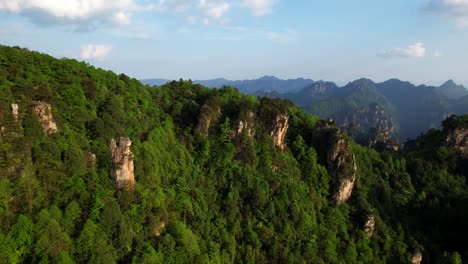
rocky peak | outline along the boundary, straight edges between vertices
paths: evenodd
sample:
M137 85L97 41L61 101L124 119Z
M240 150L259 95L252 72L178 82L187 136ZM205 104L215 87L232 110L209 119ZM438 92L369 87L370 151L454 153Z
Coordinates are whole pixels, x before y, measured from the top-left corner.
M352 168L348 175L342 174L343 177L338 181L338 186L334 194L334 198L337 204L341 204L347 201L350 197L352 193L354 186L356 178L357 170L357 165L355 160L355 156L356 155L352 154ZM343 161L342 165L337 167L338 171L344 172L347 170L344 162L348 162L346 157L340 157L340 156L344 154L339 154L338 158L339 157L337 164L341 161Z
M337 204L341 204L347 201L351 196L354 186L358 169L354 154L351 153L350 144L346 139L340 129L336 128L331 121L321 121L313 132L312 138L314 147L316 149L319 156L319 161L324 162L327 168L327 170L332 179L333 197Z
M468 159L468 128L456 128L448 131L446 139L446 142L448 146L454 149L465 159Z
M18 119L19 108L18 104L11 104L11 108L12 112L11 112L13 119L15 122L19 120Z
M373 212L372 212L368 214L366 222L364 226L364 230L368 237L369 238L371 237L374 231L375 225L375 216Z
M468 115L460 116L452 115L443 122L444 132L446 136L446 144L448 147L453 149L460 154L463 159L468 159Z
M91 152L87 152L86 154L86 158L87 166L90 167L94 167L96 164L96 154L95 154ZM115 142L114 143L115 145Z
M411 263L414 264L420 264L422 261L423 257L421 252L416 252L413 256L411 260Z
M270 134L273 137L274 145L278 147L283 151L286 147L285 141L284 141L287 131L289 127L289 115L287 114L280 114L276 116L275 125L273 129Z
M133 188L135 180L134 179L134 156L131 150L131 146L132 142L129 138L125 137L120 137L119 145L117 145L114 139L111 140L110 147L112 158L113 165L111 175L115 181L118 189L125 189L127 190Z
M399 149L395 134L395 128L393 119L390 115L386 113L383 107L376 103L373 103L357 109L349 113L345 114L343 119L338 121L340 125L346 128L346 132L356 140L360 144L380 150L397 150Z
M198 117L198 122L197 129L198 133L205 136L208 136L209 132L209 130L212 124L218 121L218 120L221 116L221 109L219 105L214 101L209 100L209 101L202 106L199 118Z
M246 133L247 136L252 139L254 137L255 133L255 114L251 111L247 112L247 113L245 118L241 118L238 122L237 127L232 129L231 132L231 138L236 138L243 133Z
M33 112L36 114L40 121L44 131L47 135L53 134L57 132L58 131L57 126L52 114L52 108L50 104L44 102L36 101L34 102L33 103Z

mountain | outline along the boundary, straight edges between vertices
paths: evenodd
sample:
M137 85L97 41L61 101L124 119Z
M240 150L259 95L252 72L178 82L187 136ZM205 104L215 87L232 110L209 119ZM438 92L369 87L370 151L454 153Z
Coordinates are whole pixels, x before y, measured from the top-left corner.
M147 85L156 86L160 86L165 84L171 81L167 79L144 79L146 80L142 80L142 84L143 83Z
M453 80L449 80L436 89L438 90L437 91L444 95L448 98L453 99L457 99L468 95L468 90L462 85L457 85Z
M414 138L432 128L439 127L442 120L452 114L461 114L468 113L468 105L464 97L468 96L468 91L463 85L458 85L452 80L447 81L439 87L421 85L416 86L409 82L396 79L391 79L381 83L375 83L371 80L363 78L349 83L342 87L338 87L334 82L320 81L315 81L308 79L281 80L272 76L265 76L255 80L230 81L222 78L202 81L192 81L210 88L219 88L225 85L235 87L242 93L260 96L289 99L307 111L323 118L331 118L336 119L337 125L347 129L358 142L369 142L370 138L364 139L377 131L381 131L377 137L381 137L385 134L390 134L393 141L402 143L409 138ZM374 103L383 108L386 116L380 118L391 118L391 127L379 127L378 123L373 124L366 121L360 122L358 116L363 116L359 112L370 107ZM155 80L142 80L148 84L161 84L165 81ZM351 124L348 120L353 120Z
M468 116L451 116L443 122L443 130L433 129L417 138L400 152L379 153L372 149L355 144L332 120L322 120L305 112L288 100L243 95L233 88L210 89L190 81L174 81L159 87L150 87L124 74L119 75L72 59L61 59L15 47L0 46L0 262L6 263L367 263L461 263L468 260L468 187L467 182ZM337 92L349 106L358 109L359 117L388 125L378 104L364 107L372 99L386 103L373 82L362 79Z
M258 79L248 80L243 80L233 81L222 78L207 80L196 80L192 83L200 84L209 88L220 88L223 86L228 86L235 87L241 92L247 94L252 94L270 92L275 92L282 93L293 92L297 91L310 84L315 82L313 80L300 78L296 79L291 79L285 80L279 79L273 76L264 76ZM167 80L155 79L146 79L142 80L142 83L150 85L161 85L168 82Z
M372 104L376 104L383 109L387 116L391 121L392 126L383 128L386 132L392 131L392 138L402 143L408 138L414 138L432 128L440 127L440 123L451 114L463 114L468 113L468 105L462 91L466 89L462 86L454 84L451 80L439 87L421 85L415 86L409 82L393 79L380 83L376 83L367 79L360 79L342 87L330 86L318 93L309 85L298 92L278 96L292 100L308 112L318 115L323 118L332 118L336 120L338 127L349 127L349 120L353 120L353 133L361 135L358 141L363 142L362 136L368 134L368 128L379 129L380 123L369 123L365 120L361 120L356 116L363 116L357 113L367 108Z

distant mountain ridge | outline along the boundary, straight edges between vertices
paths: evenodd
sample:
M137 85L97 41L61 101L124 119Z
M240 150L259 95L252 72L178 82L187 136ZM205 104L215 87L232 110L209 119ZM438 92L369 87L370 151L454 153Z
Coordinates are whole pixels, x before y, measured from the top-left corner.
M333 118L338 125L349 130L350 126L353 130L352 135L359 135L359 141L367 142L363 135L375 134L375 131L384 131L391 134L393 139L401 143L408 138L414 138L432 128L439 128L441 121L452 114L468 114L468 90L462 85L456 84L453 80L449 80L440 86L415 85L410 82L397 79L390 79L380 83L376 83L370 79L362 78L351 82L341 87L332 82L324 81L317 81L302 78L282 80L272 76L264 76L258 79L233 81L222 78L207 80L192 81L210 88L219 88L223 86L229 86L237 88L242 93L259 96L288 99L307 111L323 118ZM362 111L379 108L380 117L367 120L360 120L360 118L375 116L376 113L367 113ZM161 85L169 80L152 79L141 81L150 85ZM387 127L381 127L382 122L376 122L383 119L388 120L385 124L392 124ZM389 136L375 135L372 137L387 138ZM387 142L378 142L384 144ZM372 120L376 120L373 124Z
M241 92L247 94L255 94L259 92L276 92L281 93L294 92L298 91L308 85L316 82L314 80L301 78L284 80L273 76L264 76L257 79L245 80L229 80L222 78L213 79L205 80L194 80L193 83L200 84L209 88L220 88L223 86L229 86L237 88ZM160 86L171 81L166 79L144 79L140 81L144 84Z

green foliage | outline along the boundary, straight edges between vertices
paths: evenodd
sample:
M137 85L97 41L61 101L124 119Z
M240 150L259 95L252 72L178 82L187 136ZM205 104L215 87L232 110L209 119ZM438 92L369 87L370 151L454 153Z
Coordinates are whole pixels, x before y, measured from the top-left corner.
M323 166L327 147L313 133L319 119L304 112L288 101L244 96L231 87L210 90L186 80L174 81L161 87L144 86L134 79L72 60L56 58L22 49L0 46L0 123L9 133L0 132L0 262L13 263L247 263L406 263L418 249L426 257L445 263L460 263L467 258L467 194L466 172L460 169L460 157L444 144L444 134L436 129L418 139L417 148L405 153L382 154L351 143L358 167L358 174L351 199L338 207L332 199L331 183L338 180L335 172ZM129 191L117 190L110 174L112 165L109 141L120 136L129 137L132 141L136 185ZM46 136L37 117L30 109L34 100L49 102L59 133ZM287 148L282 151L273 145L271 134L279 114L289 114L289 128L286 138ZM363 230L369 213L374 214L376 226L369 238ZM247 121L255 133L236 135L239 121ZM9 105L13 102L20 105L19 123L12 121ZM347 103L354 107L368 100L354 95ZM90 154L96 154L96 163L88 161ZM450 126L461 125L453 116Z

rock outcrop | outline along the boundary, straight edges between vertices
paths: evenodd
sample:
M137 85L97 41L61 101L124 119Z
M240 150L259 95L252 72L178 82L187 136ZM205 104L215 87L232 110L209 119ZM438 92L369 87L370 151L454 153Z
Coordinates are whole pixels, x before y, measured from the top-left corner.
M327 167L327 170L332 180L331 184L332 188L333 198L337 204L341 204L347 201L351 196L354 186L358 169L354 154L351 153L350 144L344 136L340 129L335 127L332 119L327 121L323 121L317 125L316 129L312 132L312 143L317 151L319 157L319 161Z
M416 252L413 256L411 260L411 263L414 264L420 264L422 261L423 257L421 252Z
M44 102L36 101L34 102L33 103L33 112L36 114L40 121L44 131L47 135L53 134L57 132L58 131L57 126L52 114L52 109L51 105Z
M270 134L273 137L274 145L283 150L286 148L285 138L287 131L289 127L289 115L287 114L280 114L276 116L276 118L275 125L273 129Z
M455 128L447 131L446 144L460 154L463 159L468 159L468 128Z
M91 152L87 152L86 154L86 158L87 166L90 167L94 167L96 164L96 154L95 154Z
M344 113L337 121L338 124L346 129L347 134L354 138L358 143L381 151L386 150L396 150L400 149L396 140L394 122L391 116L385 112L384 108L376 103L372 103L367 106L359 108L354 111L348 113Z
M374 231L375 227L375 216L372 211L370 214L368 214L366 222L364 226L364 230L368 237L369 238L371 237Z
M237 127L231 129L231 138L234 139L245 133L245 135L251 139L253 139L253 138L255 134L255 115L253 112L249 111L244 118L240 118L238 122Z
M342 175L343 177L339 180L338 184L338 188L335 190L334 197L335 201L339 204L341 204L347 201L350 197L352 193L354 186L356 178L357 170L357 165L356 163L354 153L352 156L352 170L350 174L349 175L343 174ZM345 172L346 168L343 162L343 165L339 165L339 167L337 167L338 171ZM345 162L347 162L345 157L339 158Z
M198 119L197 132L202 135L204 136L208 136L209 135L209 131L212 124L217 122L221 116L221 108L216 103L209 101L202 106L199 118Z
M18 104L11 104L11 111L13 112L11 112L13 120L16 122L18 121L19 108Z
M160 222L154 229L154 233L155 237L159 237L164 229L166 224L164 223L166 222Z
M134 155L131 150L131 146L132 142L129 138L121 136L118 147L114 139L111 140L110 147L112 158L113 165L111 175L115 182L118 189L123 189L128 190L133 188L135 180L134 179Z

